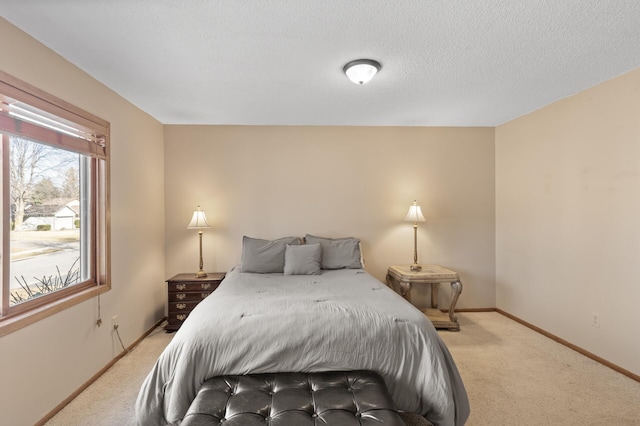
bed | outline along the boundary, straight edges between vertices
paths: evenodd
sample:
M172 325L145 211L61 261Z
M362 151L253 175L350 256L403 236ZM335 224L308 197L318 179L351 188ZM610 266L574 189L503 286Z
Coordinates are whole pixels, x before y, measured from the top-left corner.
M398 409L402 411L421 414L435 425L462 425L470 413L467 395L453 359L432 325L422 313L389 288L353 263L347 269L322 269L322 265L311 274L279 272L254 272L245 261L245 248L243 244L243 264L230 271L218 289L200 303L191 313L157 361L141 387L136 404L136 419L139 425L179 424L204 380L217 376L283 372L311 372L349 370L373 370L382 376Z

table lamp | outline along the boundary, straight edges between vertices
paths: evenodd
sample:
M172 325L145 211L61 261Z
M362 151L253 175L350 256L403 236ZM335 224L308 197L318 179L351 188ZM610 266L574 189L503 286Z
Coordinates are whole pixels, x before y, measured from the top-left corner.
M205 213L200 208L200 206L198 206L196 211L194 211L191 221L186 229L198 229L199 239L199 270L196 274L196 278L203 278L207 276L207 274L203 269L202 244L202 236L203 232L202 229L210 227L206 219Z
M421 207L417 205L417 201L415 199L413 203L410 207L407 215L404 220L407 221L414 222L414 263L410 267L410 271L421 271L422 267L417 262L418 258L417 253L417 236L418 222L427 222L421 211Z

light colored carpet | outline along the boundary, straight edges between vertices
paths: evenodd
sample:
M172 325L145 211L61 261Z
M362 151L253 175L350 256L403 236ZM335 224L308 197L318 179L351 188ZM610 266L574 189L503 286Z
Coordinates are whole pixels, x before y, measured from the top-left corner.
M459 314L462 331L458 332L439 332L455 359L467 389L471 405L471 415L466 425L607 425L640 426L640 384L533 331L495 312ZM173 335L157 329L130 353L122 359L46 424L48 426L69 426L90 424L95 426L134 425L134 403L140 386L156 359ZM422 426L430 424L416 415L404 414L403 418L408 426Z

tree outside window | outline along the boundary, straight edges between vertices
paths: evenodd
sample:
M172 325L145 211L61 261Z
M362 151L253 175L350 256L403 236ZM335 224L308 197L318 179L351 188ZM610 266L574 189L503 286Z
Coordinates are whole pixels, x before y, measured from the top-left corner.
M81 155L18 137L10 137L10 199L13 206L14 216L10 236L11 255L10 280L10 307L79 283L83 275L80 270L82 253L80 249L80 232L79 225L81 197L78 172Z

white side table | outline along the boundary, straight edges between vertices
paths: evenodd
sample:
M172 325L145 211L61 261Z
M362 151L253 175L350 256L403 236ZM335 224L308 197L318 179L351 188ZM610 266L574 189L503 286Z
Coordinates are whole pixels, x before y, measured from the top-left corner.
M422 310L431 321L436 328L443 328L455 331L459 331L460 327L455 314L455 306L462 291L462 284L457 273L437 265L431 265L423 266L421 271L411 271L409 265L393 266L388 268L386 279L388 285L408 301L411 302L411 290L414 284L429 284L431 287L431 307ZM448 315L442 312L438 309L437 302L438 291L440 283L450 283L452 291Z

